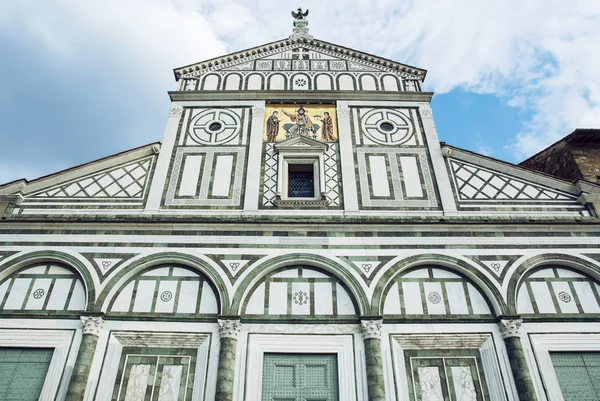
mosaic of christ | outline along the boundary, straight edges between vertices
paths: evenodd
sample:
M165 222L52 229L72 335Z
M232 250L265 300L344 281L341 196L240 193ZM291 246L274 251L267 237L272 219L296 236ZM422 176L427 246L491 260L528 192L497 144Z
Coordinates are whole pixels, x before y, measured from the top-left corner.
M264 140L267 142L278 142L298 136L303 136L323 142L334 142L338 140L337 129L337 120L335 112L336 109L334 105L267 105L265 117L265 131Z

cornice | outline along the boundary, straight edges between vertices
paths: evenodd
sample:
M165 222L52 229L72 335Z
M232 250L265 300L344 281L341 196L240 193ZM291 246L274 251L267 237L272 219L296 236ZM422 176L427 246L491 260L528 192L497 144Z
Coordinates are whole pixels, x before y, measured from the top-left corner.
M211 59L183 67L174 69L175 78L195 78L201 75L212 71L221 70L244 62L251 61L302 46L346 60L352 60L379 70L397 74L409 78L424 80L427 71L419 68L400 63L356 50L315 39L300 38L296 39L289 38L274 42Z
M246 90L242 91L168 91L171 101L215 101L215 99L222 101L240 101L262 100L274 102L292 102L297 101L305 103L318 102L351 101L398 101L421 102L430 102L433 96L433 92L393 92L371 91L326 91L322 90L308 91L277 90L265 91L261 90L251 91Z

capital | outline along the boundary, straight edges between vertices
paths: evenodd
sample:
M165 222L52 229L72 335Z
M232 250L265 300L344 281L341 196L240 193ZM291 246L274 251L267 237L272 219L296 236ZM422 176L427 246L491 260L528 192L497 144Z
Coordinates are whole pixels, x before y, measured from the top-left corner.
M513 337L520 338L520 330L523 320L521 319L500 319L499 325L500 331L503 339L511 338Z
M221 338L228 338L237 339L237 335L238 335L241 329L241 324L240 320L234 319L218 319L219 330L219 334Z
M103 318L100 316L81 316L80 319L82 324L83 330L83 334L89 334L98 337L101 330L103 326L104 322Z
M364 339L381 339L382 319L365 320L361 321L361 331Z

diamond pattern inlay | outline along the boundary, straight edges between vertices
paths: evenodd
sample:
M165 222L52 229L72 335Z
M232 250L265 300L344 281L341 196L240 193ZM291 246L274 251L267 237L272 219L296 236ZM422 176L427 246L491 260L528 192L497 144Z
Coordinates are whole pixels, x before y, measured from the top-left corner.
M340 206L339 183L338 172L336 156L337 155L336 144L330 143L324 158L325 172L325 184L327 197L330 201L330 206Z
M33 194L30 198L142 198L151 166L152 162L152 157L150 157L133 162L129 164L100 172L93 175Z
M265 152L264 172L263 195L263 206L275 206L274 202L276 198L278 165L278 156L275 151L273 144L267 142Z
M513 177L494 172L489 171L477 166L454 160L450 160L450 164L455 178L460 199L463 200L495 200L499 201L510 200L558 201L572 200L575 198L568 195L539 185L522 181Z

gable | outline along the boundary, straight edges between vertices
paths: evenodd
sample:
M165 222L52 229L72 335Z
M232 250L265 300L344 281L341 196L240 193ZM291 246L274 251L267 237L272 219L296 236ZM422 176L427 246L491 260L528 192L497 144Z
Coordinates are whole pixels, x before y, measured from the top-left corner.
M575 185L541 174L533 172L483 156L453 148L447 147L445 149L447 167L457 203L459 207L466 210L479 207L504 209L508 208L512 210L556 209L558 207L566 209L584 209L578 201L578 191Z
M285 40L271 44L185 67L175 70L176 77L180 79L179 90L187 91L204 90L301 90L305 89L328 90L420 91L426 71L364 53L316 40Z

